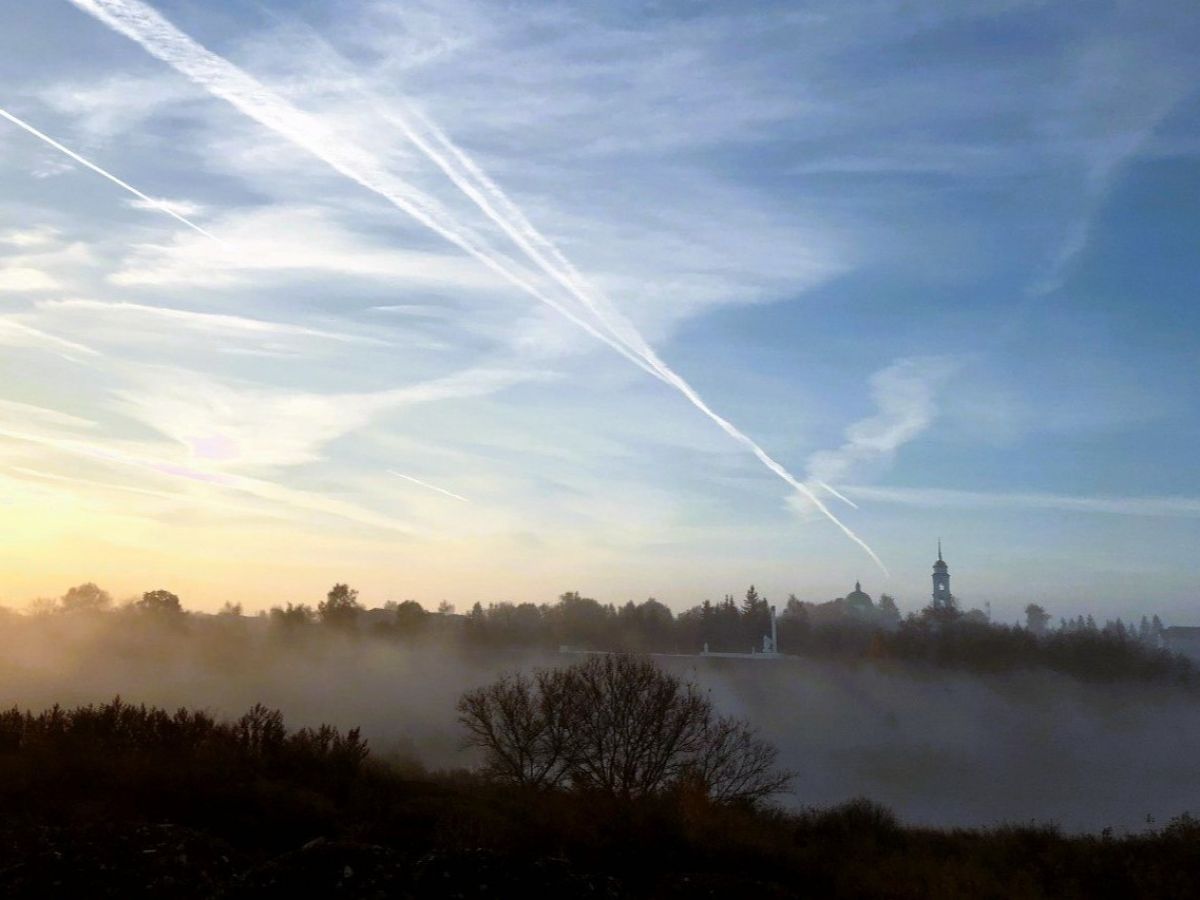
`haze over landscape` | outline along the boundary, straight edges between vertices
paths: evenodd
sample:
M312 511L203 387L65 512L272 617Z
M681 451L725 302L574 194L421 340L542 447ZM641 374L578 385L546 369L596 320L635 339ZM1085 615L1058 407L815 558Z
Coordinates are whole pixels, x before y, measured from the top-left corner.
M6 9L0 34L0 192L0 601L12 607L93 579L121 598L164 583L201 611L235 598L249 609L319 599L326 584L350 578L371 607L389 600L547 602L571 587L613 603L652 595L678 611L755 582L768 596L828 600L858 578L913 612L925 603L934 540L947 536L964 602L1012 622L1032 600L1063 616L1161 614L1168 624L1194 623L1200 530L1197 280L1197 21L1186 3L1096 5L1088 14L1039 3L756 5L753 12L682 4L510 5L501 18L479 3L205 4L62 0ZM775 475L742 436L814 494L829 514ZM886 574L829 516L878 553ZM126 183L140 198L78 162L80 158Z
M1200 191L1200 17L1193 2L1048 4L1032 0L702 3L432 0L41 0L0 10L0 895L6 898L585 897L637 900L704 897L1083 900L1200 897L1200 389Z

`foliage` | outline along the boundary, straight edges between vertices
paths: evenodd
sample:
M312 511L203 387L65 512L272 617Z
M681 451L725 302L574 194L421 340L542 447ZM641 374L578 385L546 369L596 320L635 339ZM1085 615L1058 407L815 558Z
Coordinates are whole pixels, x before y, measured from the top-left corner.
M353 628L362 609L357 599L359 593L346 584L338 583L329 590L325 600L318 604L317 615L323 624L330 627L348 630Z
M296 630L315 621L316 615L310 606L303 604L294 605L289 601L285 607L273 607L269 612L269 620L273 628L279 633L285 635L295 634Z
M288 732L277 712L258 706L237 722L219 722L200 711L167 711L115 702L96 707L0 713L0 892L7 896L413 896L470 896L526 895L636 897L747 896L824 898L855 897L936 900L962 897L1085 900L1096 898L1190 898L1200 895L1200 826L1187 814L1139 835L1069 835L1047 826L943 830L904 826L885 808L864 799L828 809L797 812L718 802L684 789L625 801L596 794L499 784L462 773L417 774L367 759L358 733L322 728ZM173 876L156 891L118 889L157 864ZM565 871L588 876L540 891L546 872ZM389 890L370 887L368 874L387 864ZM509 892L498 888L504 870L522 873Z
M67 613L102 611L112 606L112 596L93 583L89 582L71 588L60 598L59 605L60 610Z
M170 591L159 589L144 593L141 599L136 604L137 608L150 614L166 616L177 616L184 612L179 597Z

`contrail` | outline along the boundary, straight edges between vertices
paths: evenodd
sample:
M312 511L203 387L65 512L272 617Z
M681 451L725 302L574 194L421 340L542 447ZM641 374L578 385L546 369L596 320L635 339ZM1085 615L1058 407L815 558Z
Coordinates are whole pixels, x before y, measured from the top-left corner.
M825 482L818 479L814 479L814 483L836 498L840 500L855 509L859 508L857 504Z
M652 375L658 377L643 360L539 288L517 264L453 221L448 221L439 203L381 166L379 160L363 148L328 130L319 119L302 111L232 63L205 48L140 0L69 0L74 5L137 44L209 92L321 160L341 174L391 203L526 293L554 309Z
M0 117L6 119L69 157L73 160L105 178L162 212L170 216L195 231L219 244L224 244L218 237L181 215L159 200L151 197L109 172L91 162L16 116L0 107Z
M547 274L562 285L597 318L606 334L531 283L510 259L469 238L462 229L438 220L439 205L384 168L368 150L328 132L319 120L297 108L227 60L198 43L140 0L70 0L73 4L131 40L213 94L320 159L345 176L376 193L535 298L559 312L647 372L671 385L737 442L749 449L767 468L808 499L886 573L886 566L866 543L836 517L806 484L801 483L733 424L714 412L687 382L662 361L635 328L588 285L565 257L526 220L494 183L485 181L485 190L500 198L511 216L515 211L520 228L513 226L475 191L471 198ZM447 166L426 151L449 177ZM449 176L464 190L465 180ZM472 162L470 168L483 174ZM460 150L455 157L467 158Z
M730 422L712 410L688 382L661 359L632 323L617 310L606 297L587 281L564 254L531 223L515 203L459 148L434 123L414 112L445 155L421 135L403 118L395 119L409 138L498 226L543 270L587 307L615 338L648 363L660 379L675 387L683 396L731 437L746 447L771 471L812 502L818 510L855 543L887 574L888 570L870 546L833 514L808 486L796 479L753 440ZM827 485L822 485L832 494L853 507L857 506Z
M468 503L470 502L467 498L437 486L428 483L411 476L392 470L388 470L390 474L428 489L442 494L457 500Z

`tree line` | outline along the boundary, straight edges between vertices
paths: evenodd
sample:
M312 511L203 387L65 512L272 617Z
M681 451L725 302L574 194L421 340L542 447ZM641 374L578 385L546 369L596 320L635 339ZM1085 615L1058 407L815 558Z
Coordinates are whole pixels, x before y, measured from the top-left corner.
M1027 605L1024 625L995 624L980 610L962 611L956 600L903 616L886 593L876 603L857 590L846 597L823 603L805 602L789 595L776 619L777 649L784 654L849 660L906 661L988 672L1036 666L1091 680L1153 680L1190 684L1199 682L1194 664L1167 649L1159 616L1143 617L1137 625L1116 619L1098 625L1091 615L1058 620L1038 604ZM752 584L739 601L727 594L720 602L705 601L678 614L652 597L641 603L605 604L574 591L563 593L555 603L476 603L463 615L444 602L433 613L414 600L387 603L382 609L367 610L349 584L337 583L317 605L287 603L256 616L279 640L300 641L328 633L401 641L444 640L480 650L521 648L553 651L562 648L639 653L757 652L771 629L771 603ZM43 614L117 611L185 628L189 616L176 593L159 588L120 605L94 583L72 587L61 598L36 602L34 611ZM247 622L240 604L226 603L216 617L231 622Z

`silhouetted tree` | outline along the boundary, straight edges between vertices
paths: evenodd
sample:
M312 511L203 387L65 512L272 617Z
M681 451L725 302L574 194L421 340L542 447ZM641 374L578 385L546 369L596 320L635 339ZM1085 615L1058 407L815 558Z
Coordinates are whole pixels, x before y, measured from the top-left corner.
M428 614L418 601L406 600L395 606L395 628L401 635L410 635L420 630L426 623Z
M499 779L527 785L566 786L629 800L688 786L698 787L717 803L756 802L786 787L791 776L774 771L775 752L740 721L715 717L710 701L692 684L661 670L648 659L624 655L596 655L568 668L538 671L533 679L511 674L486 687L465 693L459 705L460 720L467 729L469 743L485 750L485 771Z
M326 599L318 604L317 611L318 616L324 625L344 630L351 630L356 626L358 615L363 610L357 600L358 592L345 584L337 583L328 591Z
M526 786L555 787L562 785L568 776L570 764L569 735L565 706L566 694L561 685L562 676L558 670L539 670L532 679L520 673L503 676L491 685L466 692L458 702L459 720L468 731L467 745L481 748L485 754L484 771L493 778Z
M183 610L180 599L175 593L162 589L144 592L136 607L140 610L154 615L167 616L177 616L182 614Z
M893 597L887 593L882 593L879 600L878 609L878 616L880 623L887 627L893 627L899 623L901 619L901 615Z
M1035 636L1042 636L1046 631L1051 618L1044 608L1037 604L1030 603L1025 607L1026 629Z
M94 584L89 582L69 589L60 599L59 608L64 612L71 613L89 611L101 611L109 608L113 604L111 595Z
M566 592L560 596L559 603L545 612L558 641L571 646L602 647L607 644L615 618L615 611L611 606L606 608L594 599L583 597L577 592Z
M786 791L793 778L792 774L776 769L778 749L761 739L747 723L733 718L721 717L709 723L705 730L700 749L689 763L685 778L690 777L717 803L757 803L774 794Z
M286 608L278 607L272 607L269 612L269 620L273 629L282 634L295 634L300 629L314 621L316 616L312 608L304 604L294 605L288 601Z

